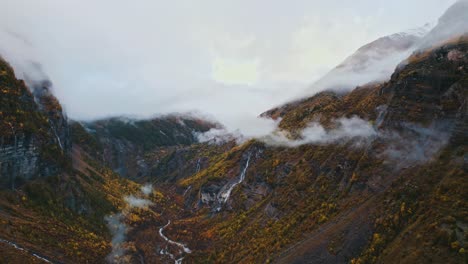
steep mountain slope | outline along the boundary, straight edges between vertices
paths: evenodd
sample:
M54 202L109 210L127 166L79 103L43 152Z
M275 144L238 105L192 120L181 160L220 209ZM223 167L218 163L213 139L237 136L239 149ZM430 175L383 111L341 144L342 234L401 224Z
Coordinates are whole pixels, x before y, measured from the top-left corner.
M174 152L181 151L198 142L197 134L206 132L221 125L198 118L180 115L169 115L161 117L145 120L140 120L128 118L113 118L83 123L82 124L76 123L72 124L76 142L81 142L82 147L86 149L105 164L124 177L135 179L142 181L161 175L158 171L157 167L161 159Z
M444 42L450 39L459 37L459 36L468 33L468 22L466 18L466 15L468 11L468 0L458 0L455 4L450 7L440 18L437 24L421 41L419 45L418 49L423 50L431 47L440 45Z
M333 101L341 97L358 86L363 86L366 91L370 87L378 85L388 80L398 65L407 58L419 47L432 26L430 23L423 27L383 37L363 46L320 79L311 85L310 90L315 92L322 91L310 97L299 99L270 110L262 114L263 117L282 118L286 112L292 111L304 113L304 109L297 109L307 107L315 111L325 105L329 105ZM291 125L295 124L295 120L285 121ZM281 128L286 128L287 124L282 124ZM295 119L301 118L296 115Z
M379 82L387 80L398 64L410 55L419 44L421 40L432 27L428 24L423 27L416 29L387 36L380 38L360 48L353 54L340 64L312 85L310 89L314 91L321 90L328 90L347 91L359 85L363 85L373 82Z
M63 139L67 129L63 124L64 120L60 106L55 98L44 88L44 92L35 98L26 86L24 82L16 79L12 69L6 62L0 59L0 101L0 136L1 140L0 151L0 181L2 186L8 186L13 189L24 180L45 176L52 175L61 167L66 166L67 161L65 155L68 144ZM41 102L39 107L35 99Z
M292 138L301 136L300 131L312 121L320 122L328 131L336 128L336 118L357 116L368 121L376 131L376 136L368 138L346 138L322 144L307 144L296 147L273 147L260 140L253 140L234 147L222 146L223 150L211 152L201 151L210 147L200 144L191 146L189 158L178 163L187 166L183 173L177 172L177 166L165 166L178 158L172 157L158 164L169 169L159 171L165 180L156 182L155 188L167 199L156 203L146 211L137 212L127 239L135 248L126 251L127 257L134 264L140 259L150 263L172 263L176 258L184 257L184 263L423 263L433 262L462 263L465 259L467 225L466 208L468 134L466 133L468 101L468 39L462 38L458 40L411 57L408 64L397 69L390 81L382 84L359 87L346 94L325 92L281 110L269 111L273 117L282 117L280 128L291 132ZM159 229L168 238L183 244L191 251L185 252L159 235ZM200 168L195 161L207 156L210 161Z
M64 263L100 263L110 251L110 235L103 217L119 210L124 205L123 196L137 191L140 186L121 178L95 161L87 154L78 148L71 148L67 121L63 114L59 103L48 90L49 84L45 83L34 88L34 93L30 92L23 81L17 80L11 67L1 59L0 64L0 127L0 177L1 181L0 192L0 261L10 263L43 263L48 261Z
M369 203L373 203L373 199L364 204L365 211L372 212L374 233L369 244L360 257L353 259L353 263L381 262L386 263L404 263L451 262L456 263L463 261L464 253L456 254L466 243L466 219L466 208L467 166L466 159L468 134L466 133L467 117L467 74L466 70L468 43L466 39L456 44L450 44L429 53L421 60L410 59L411 63L393 75L391 81L383 86L381 90L382 95L390 93L379 127L397 129L406 136L398 139L408 144L412 134L423 133L409 128L408 124L416 124L434 129L440 124L439 137L443 130L449 142L438 155L429 157L422 154L420 158L424 157L424 165L417 166L419 159L405 165L405 170L391 170L398 176L384 193L375 197L374 212L369 211ZM327 227L311 234L307 239L293 248L287 250L279 262L288 263L294 260L313 260L333 263L338 260L323 252L320 247L326 247L327 243L317 243L326 236L331 236L335 233L343 232L347 234L357 231L342 229L343 225L353 221L348 215L332 223L333 230ZM424 152L437 146L427 142L432 140L420 134L424 139L412 145L410 151ZM401 150L405 147L400 145L399 158L395 159L400 163L412 158L412 154ZM423 149L417 151L416 146ZM333 248L335 243L331 241Z
M193 253L185 257L188 262L221 262L225 263L277 261L281 263L376 263L425 263L429 261L455 263L463 262L466 243L466 211L467 165L466 161L467 145L467 86L468 40L462 39L427 52L424 56L418 55L409 58L409 64L398 69L388 83L357 88L348 94L337 95L331 92L322 93L278 114L283 116L280 127L292 131L301 130L310 120L318 121L331 130L334 118L357 115L373 124L379 136L359 143L355 141L338 141L331 144L306 145L295 148L271 147L260 142L250 141L225 153L219 161L190 177L179 180L177 192L182 196L186 212L177 214L179 221L173 220L172 236L187 242Z
M272 147L254 139L240 146L212 146L200 144L184 147L155 149L153 153L160 159L156 171L162 181L156 180L156 189L166 198L152 205L149 211L136 212L137 217L132 217L132 228L126 239L132 246L126 252L126 258L132 263L142 259L150 263L169 263L180 257L187 263L256 263L267 262L290 263L416 263L439 262L458 263L464 260L466 243L466 190L467 116L467 62L468 40L463 39L410 57L407 64L397 69L388 83L361 86L348 93L324 92L305 100L268 112L271 117L281 117L280 128L291 132L292 138L300 137L300 131L312 121L320 122L326 129L334 129L336 118L357 116L369 122L377 132L377 138L343 140L325 144L308 144L298 147ZM170 223L162 232L168 238L185 244L191 253L182 253L160 235L158 230ZM208 159L201 167L196 161Z

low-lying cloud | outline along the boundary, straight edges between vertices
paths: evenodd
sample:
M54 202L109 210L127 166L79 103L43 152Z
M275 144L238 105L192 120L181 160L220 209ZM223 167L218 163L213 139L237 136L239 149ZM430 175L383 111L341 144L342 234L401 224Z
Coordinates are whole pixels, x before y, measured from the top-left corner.
M203 133L197 133L194 135L198 138L199 142L208 142L216 144L220 144L234 140L240 144L253 138L260 138L273 133L277 128L280 120L275 120L268 118L259 117L247 114L238 117L232 116L226 119L227 123L223 123L223 127L215 128Z
M371 139L377 135L377 132L369 121L364 120L356 116L349 118L341 118L334 121L336 128L330 129L328 130L319 123L315 122L310 123L300 134L299 139L290 139L285 131L277 131L259 139L268 145L275 146L295 147L307 144L328 144L340 141L353 140L366 140Z
M151 194L153 190L153 188L152 184L148 184L150 183L143 185L141 188L142 193L147 196Z
M132 195L131 195L124 198L125 202L127 203L130 208L136 207L137 208L145 208L152 204L152 202L146 199L139 198Z
M437 153L448 143L451 129L443 124L433 124L427 127L423 127L419 125L408 123L402 123L402 131L383 131L379 133L379 137L387 141L387 146L379 156L384 158L389 163L395 164L397 168L402 168L425 163L434 158Z
M209 130L208 132L196 134L200 142L206 142L218 144L234 140L239 144L251 139L256 139L270 146L296 147L301 145L310 144L327 144L340 141L353 140L367 140L376 136L377 132L369 121L354 116L350 118L340 118L333 121L334 125L333 129L327 129L318 122L312 122L308 125L300 132L300 136L296 139L292 139L288 132L278 128L279 120L266 122L265 118L258 118L258 123L251 123L251 125L256 126L260 133L248 134L243 134L240 130L230 131L226 128Z
M126 235L129 230L128 226L125 222L128 215L132 209L137 208L147 208L153 204L150 200L146 199L152 193L153 189L151 184L146 184L141 187L141 193L138 197L133 195L130 195L123 198L126 203L125 208L120 212L116 214L110 215L105 217L105 220L112 235L112 250L106 259L108 263L128 263L128 259L125 259L126 245Z
M406 123L401 123L400 128L382 129L377 129L383 120L379 117L374 124L357 116L349 118L342 117L332 121L332 128L328 129L318 122L311 122L305 128L300 131L298 136L292 136L288 131L280 130L277 126L280 121L275 121L275 127L268 126L264 128L265 134L258 134L254 136L248 136L244 135L238 131L230 131L226 129L214 129L204 133L198 134L198 139L202 142L206 142L214 144L221 144L234 140L239 144L251 139L255 139L272 147L288 147L292 148L304 145L321 145L352 142L355 147L370 146L376 139L385 144L384 148L375 153L377 157L384 158L386 163L394 164L397 169L409 166L426 163L435 157L444 146L446 146L450 137L450 128L443 124L434 124L424 127L418 124ZM380 107L380 111L386 112L386 107ZM383 116L382 112L379 116ZM257 125L263 124L259 122Z
M125 223L125 216L121 213L120 213L104 217L108 227L112 235L112 241L111 239L112 248L112 252L108 255L106 259L108 263L119 263L121 259L125 252L124 243L126 238L126 234L128 230L128 226Z

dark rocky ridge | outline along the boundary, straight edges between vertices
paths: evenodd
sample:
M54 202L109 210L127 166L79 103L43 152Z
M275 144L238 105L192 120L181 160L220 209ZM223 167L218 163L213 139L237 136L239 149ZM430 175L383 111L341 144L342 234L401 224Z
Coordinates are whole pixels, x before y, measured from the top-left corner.
M92 140L99 149L95 155L99 159L105 164L124 177L133 178L146 178L154 175L154 168L159 162L158 155L151 155L158 152L157 149L169 150L191 145L199 142L195 134L205 132L212 128L218 127L220 125L199 118L180 115L170 115L166 116L144 120L140 120L128 118L113 118L73 125L75 129L81 130L83 135L87 133L95 139Z

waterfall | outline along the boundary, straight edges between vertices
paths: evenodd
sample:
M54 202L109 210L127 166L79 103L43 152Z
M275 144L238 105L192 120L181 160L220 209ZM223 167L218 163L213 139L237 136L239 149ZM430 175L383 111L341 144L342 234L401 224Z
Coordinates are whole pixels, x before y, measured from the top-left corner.
M184 197L187 193L192 187L192 185L191 185L184 191L183 195Z
M220 204L220 206L215 210L220 211L221 209L221 204L223 204L227 202L230 197L232 190L238 185L244 181L249 164L250 163L251 153L249 153L248 156L246 163L244 167L241 172L239 179L235 182L231 184L226 185L223 189L227 186L228 186L226 191L222 190L218 193L217 198L217 199Z
M197 161L196 169L196 173L198 173L200 170L201 169L200 162L201 159L199 158Z
M64 149L59 136L58 135L56 130L52 125L52 131L53 131L59 145L63 152Z

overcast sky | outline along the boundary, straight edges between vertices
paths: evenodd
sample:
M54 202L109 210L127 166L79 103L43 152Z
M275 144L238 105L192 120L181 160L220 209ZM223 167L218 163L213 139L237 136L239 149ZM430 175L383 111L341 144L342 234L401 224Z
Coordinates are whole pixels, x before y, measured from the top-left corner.
M428 22L434 22L456 0L325 0L298 0L294 1L274 0L186 0L171 1L147 0L0 0L0 31L3 31L1 49L7 59L34 59L41 63L54 84L55 92L72 118L83 119L122 114L145 116L176 111L183 112L195 110L210 114L224 122L244 116L254 116L294 96L364 44L382 36L421 26ZM21 39L22 44L11 44Z

